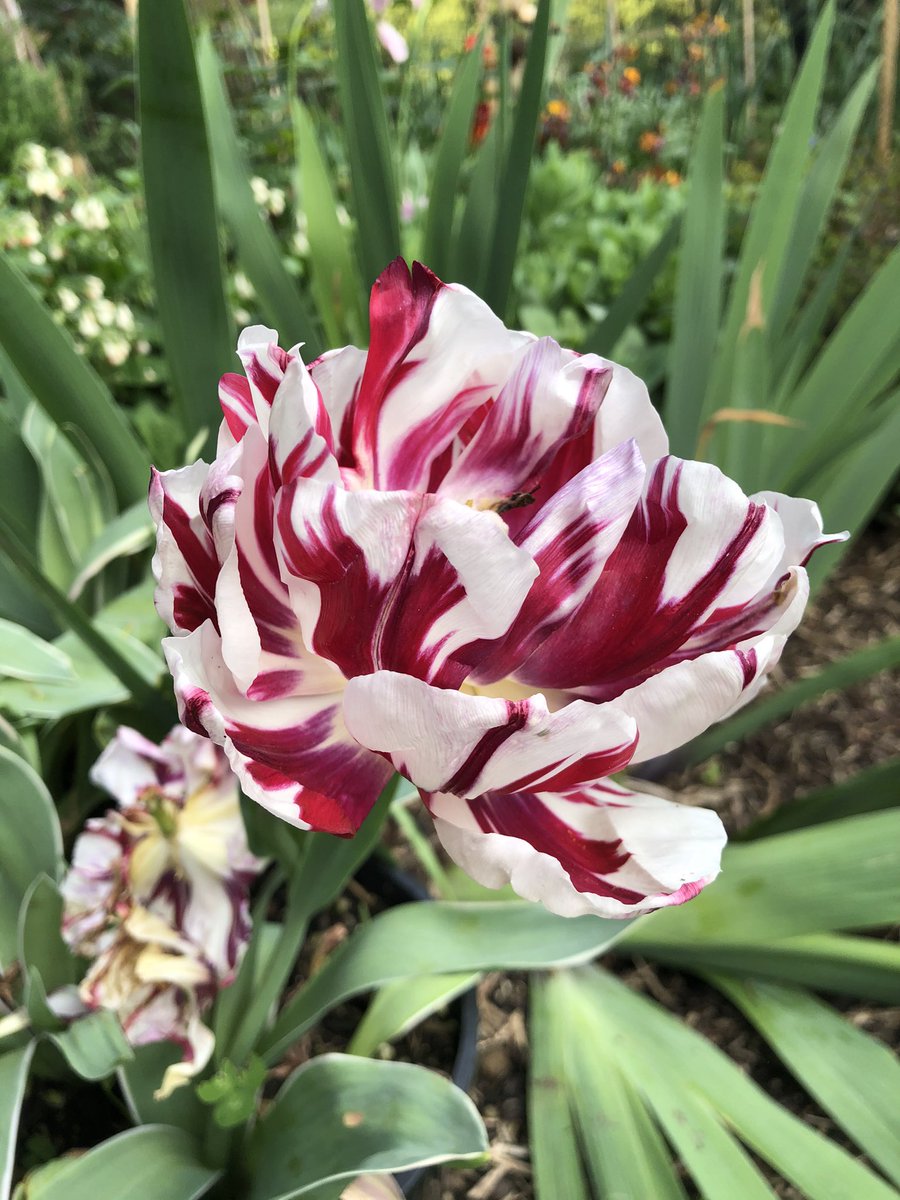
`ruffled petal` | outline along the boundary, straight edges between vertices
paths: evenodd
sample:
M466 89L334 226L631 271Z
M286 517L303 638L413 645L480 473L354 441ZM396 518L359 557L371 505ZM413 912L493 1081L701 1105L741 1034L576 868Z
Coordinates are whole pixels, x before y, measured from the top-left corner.
M259 703L247 698L237 688L222 660L221 640L210 622L188 637L164 639L163 646L174 681L181 719L188 728L209 738L222 747L246 794L292 825L344 835L355 833L390 777L388 765L350 738L343 724L339 694L278 698Z
M405 492L351 492L313 480L299 480L281 494L276 523L294 608L299 613L304 639L314 652L334 663L347 678L385 668L409 672L435 682L460 684L468 669L459 662L462 648L481 639L499 637L510 627L538 571L529 553L513 545L501 518L491 511L477 511L451 500Z
M510 884L518 895L565 917L593 914L618 920L689 900L717 875L726 838L720 819L711 811L680 805L606 781L563 796L541 792L493 793L467 801L449 794L428 797L438 836L451 858L468 874L488 888Z
M207 463L199 461L191 466L176 470L159 472L152 468L149 501L150 512L157 529L157 542L153 568L157 583L155 602L160 615L173 632L191 632L206 620L216 621L214 600L219 566L211 534L200 512L200 494L209 472Z
M553 714L542 695L516 700L493 699L433 687L409 676L383 671L349 681L343 707L347 727L359 743L389 758L395 768L425 792L450 792L468 799L491 791L568 790L620 770L629 762L637 742L635 721L613 706L574 701Z

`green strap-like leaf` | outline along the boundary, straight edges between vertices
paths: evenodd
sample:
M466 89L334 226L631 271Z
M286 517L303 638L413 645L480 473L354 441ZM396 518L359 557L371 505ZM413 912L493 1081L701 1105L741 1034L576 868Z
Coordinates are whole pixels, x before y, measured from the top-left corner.
M269 1033L262 1039L262 1051L270 1062L326 1012L345 999L406 977L491 969L525 970L588 961L608 947L627 927L627 922L602 921L592 916L565 919L527 903L475 903L437 902L405 904L382 914L360 928L334 953L323 968L286 1004Z
M481 977L480 973L463 972L436 976L422 976L401 980L380 989L356 1028L347 1049L348 1053L363 1056L372 1056L381 1045L404 1036L429 1016L441 1010L454 999L475 986Z
M900 1131L897 1124L897 1101L900 1096L900 1062L890 1050L804 990L770 982L744 980L713 973L710 981L742 1010L804 1087L895 1184L900 1185Z
M768 815L758 819L740 836L740 840L752 841L759 838L900 805L900 757L896 757L862 771L844 782L824 787L794 799Z
M32 1041L20 1048L0 1054L0 1200L8 1200L12 1183L17 1134L28 1073L36 1043Z
M68 435L71 430L74 447L80 448L79 438L87 438L96 449L112 479L120 504L130 504L146 497L149 470L146 454L131 429L127 420L99 377L75 348L68 334L57 325L30 285L4 254L0 252L0 344L19 376L46 413Z
M336 68L358 231L358 252L365 283L368 287L401 250L396 182L386 115L379 79L378 60L364 0L343 0L333 7L337 53Z
M277 239L256 205L249 182L249 174L237 137L220 64L208 30L203 30L197 40L197 67L208 123L218 205L235 243L238 259L255 289L265 317L285 339L285 345L303 340L307 362L317 356L323 347L313 318L292 277L285 268Z
M488 1140L479 1116L465 1093L436 1073L411 1064L383 1062L335 1054L318 1056L299 1069L283 1088L271 1110L257 1125L250 1143L247 1200L293 1200L330 1181L349 1180L362 1173L388 1173L452 1160L477 1164L484 1160Z
M71 681L75 676L70 658L53 645L38 637L29 630L13 622L0 619L0 677L34 681Z
M502 319L507 309L533 156L536 130L541 109L548 40L551 0L539 0L529 42L526 64L500 183L500 191L495 212L489 268L484 287L483 298Z
M201 429L207 429L206 448L212 454L220 418L217 402L217 379L234 364L234 337L226 303L218 231L218 220L206 124L191 31L184 0L157 0L139 7L137 55L141 126L141 151L150 251L164 344L187 441Z
M7 967L18 955L18 927L20 907L33 882L41 875L57 877L62 856L62 837L54 804L42 780L30 766L10 750L0 747L0 827L4 831L0 841L0 878L4 882L0 892L0 966Z
M484 37L483 32L474 47L465 54L458 68L435 156L429 191L429 202L423 246L423 260L440 278L449 278L453 262L450 242L461 168L467 153L481 78Z
M688 179L689 199L682 227L665 398L665 422L673 453L691 458L696 453L703 404L719 332L723 275L723 246L725 215L724 186L724 88L706 97Z
M120 1134L102 1143L83 1155L54 1163L30 1176L28 1180L27 1200L96 1200L100 1197L114 1197L118 1200L198 1200L210 1190L220 1174L201 1163L194 1141L183 1130L162 1125L148 1125Z

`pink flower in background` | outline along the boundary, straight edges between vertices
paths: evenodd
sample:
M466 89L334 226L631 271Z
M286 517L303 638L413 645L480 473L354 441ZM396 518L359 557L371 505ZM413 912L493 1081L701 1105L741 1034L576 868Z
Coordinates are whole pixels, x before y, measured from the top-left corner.
M225 375L219 389L224 415L216 461L153 476L150 505L157 525L157 605L174 635L164 643L185 725L222 745L247 794L292 824L347 835L356 831L395 767L419 787L448 853L481 883L512 887L556 912L621 917L689 899L717 873L724 834L717 815L643 793L609 778L628 766L683 744L755 694L803 612L808 592L804 562L824 538L815 504L769 494L748 498L713 466L668 457L666 437L643 384L623 367L505 327L473 293L397 261L375 283L370 306L371 346L331 351L305 367L297 349L280 350L273 330L245 330L237 348L246 375Z
M409 49L407 41L397 29L387 21L381 20L376 23L376 34L379 41L390 57L397 64L401 64L407 61L409 57Z
M170 1068L162 1087L165 1093L205 1065L212 1048L212 1035L199 1020L219 989L232 981L250 933L248 898L249 884L264 864L249 852L238 803L238 784L221 749L179 726L158 746L128 727L121 727L92 770L91 778L119 802L102 817L91 819L75 843L72 866L64 882L63 936L75 952L94 961L79 990L87 1007L115 1010L132 1045L170 1039L184 1046L185 1061Z

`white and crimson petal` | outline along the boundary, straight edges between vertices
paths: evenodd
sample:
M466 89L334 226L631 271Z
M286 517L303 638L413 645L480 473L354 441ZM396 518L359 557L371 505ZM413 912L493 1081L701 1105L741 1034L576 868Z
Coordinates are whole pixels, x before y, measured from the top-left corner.
M468 874L486 887L498 888L508 884L524 899L539 902L552 912L568 917L591 914L618 920L691 899L718 874L726 835L718 816L710 811L674 803L606 781L563 794L548 792L489 793L468 802L452 794L432 795L428 801L438 836L451 858Z

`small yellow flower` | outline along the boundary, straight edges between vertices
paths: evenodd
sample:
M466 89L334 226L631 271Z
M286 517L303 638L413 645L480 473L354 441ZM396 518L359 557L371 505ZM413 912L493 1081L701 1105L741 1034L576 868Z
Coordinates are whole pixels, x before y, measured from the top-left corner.
M626 171L626 165L624 161L619 158L612 163L611 170L616 175L623 175Z
M676 170L671 169L666 171L662 177L663 180L668 186L673 187L679 186L682 181L681 176Z
M623 72L623 78L632 86L637 86L641 81L641 75L639 69L632 67L626 67Z
M570 106L564 101L559 99L555 99L548 102L545 111L546 117L565 121L569 120L571 113Z

